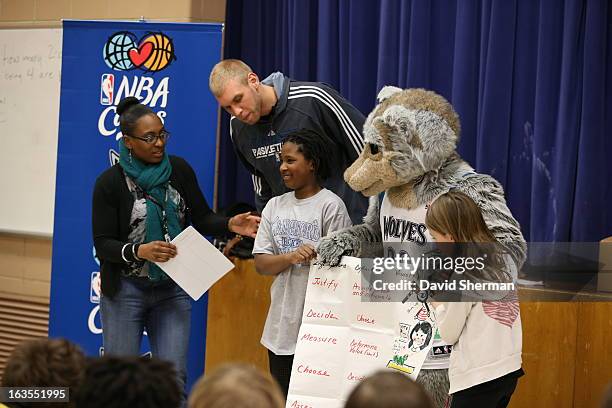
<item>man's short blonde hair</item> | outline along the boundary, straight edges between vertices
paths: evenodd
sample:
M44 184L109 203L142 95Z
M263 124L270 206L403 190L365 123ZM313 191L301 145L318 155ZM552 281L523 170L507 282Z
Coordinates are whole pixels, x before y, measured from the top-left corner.
M211 71L209 79L209 87L212 93L217 97L223 93L226 82L230 80L237 80L245 85L248 84L247 80L248 74L252 72L251 68L247 64L240 60L236 59L226 59L216 64Z
M199 379L192 389L188 402L189 408L215 408L238 407L265 408L285 408L285 400L279 385L270 375L248 365L234 363L225 365Z

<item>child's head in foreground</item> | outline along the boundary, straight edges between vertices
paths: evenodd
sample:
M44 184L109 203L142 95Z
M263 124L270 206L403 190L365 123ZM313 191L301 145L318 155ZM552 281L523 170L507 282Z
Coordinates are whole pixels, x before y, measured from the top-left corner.
M240 364L229 364L221 367L211 373L200 378L193 388L189 398L189 408L281 408L285 407L285 400L280 387L273 378L248 365Z
M354 388L345 404L345 408L433 408L431 401L421 385L418 384L406 376L398 372L388 371L380 371L363 380Z

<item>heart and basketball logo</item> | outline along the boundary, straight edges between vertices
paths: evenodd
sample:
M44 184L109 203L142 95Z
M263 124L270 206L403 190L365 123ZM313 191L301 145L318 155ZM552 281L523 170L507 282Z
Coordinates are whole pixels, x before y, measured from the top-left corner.
M176 58L174 51L174 45L172 39L166 35L160 32L156 33L148 33L139 39L134 33L126 31L122 31L114 33L110 36L104 46L103 55L105 63L112 69L120 71L127 71L137 69L150 72L155 72L160 71L168 67Z

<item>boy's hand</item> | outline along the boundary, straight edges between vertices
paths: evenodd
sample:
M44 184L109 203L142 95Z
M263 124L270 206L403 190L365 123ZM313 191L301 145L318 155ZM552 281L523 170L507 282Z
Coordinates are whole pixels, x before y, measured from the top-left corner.
M299 247L294 251L287 254L289 262L293 265L300 264L308 264L310 260L314 259L318 256L315 250L311 245L305 244Z

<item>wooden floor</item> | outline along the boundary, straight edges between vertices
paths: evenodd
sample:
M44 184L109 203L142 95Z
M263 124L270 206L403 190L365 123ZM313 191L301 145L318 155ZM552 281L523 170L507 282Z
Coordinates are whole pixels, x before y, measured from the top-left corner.
M526 375L519 380L519 384L510 404L511 408L525 407L552 408L599 408L600 399L606 385L612 380L612 303L598 302L539 302L521 301L521 315L523 326L523 365ZM269 304L269 288L273 278L257 275L251 260L236 260L235 268L212 288L209 294L209 306L206 363L206 371L210 372L223 363L239 361L249 363L267 371L268 367L266 350L259 342Z

